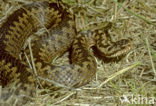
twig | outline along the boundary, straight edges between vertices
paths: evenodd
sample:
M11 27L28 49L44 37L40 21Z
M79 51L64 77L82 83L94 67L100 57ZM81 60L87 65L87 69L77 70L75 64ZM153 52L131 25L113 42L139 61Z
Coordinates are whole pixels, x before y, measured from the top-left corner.
M35 65L32 51L31 44L31 40L28 40L28 45L30 53L31 61L33 70L36 78L40 86L42 87L42 86L38 78L38 77Z

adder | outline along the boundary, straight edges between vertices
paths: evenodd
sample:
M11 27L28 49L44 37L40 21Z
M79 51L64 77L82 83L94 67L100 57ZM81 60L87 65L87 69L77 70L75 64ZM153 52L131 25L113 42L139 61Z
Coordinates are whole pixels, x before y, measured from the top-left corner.
M94 77L97 69L97 65L93 53L90 49L93 45L98 51L98 53L104 57L112 58L120 56L126 54L130 49L132 45L131 39L122 39L118 41L114 42L111 41L107 31L108 28L104 28L86 31L87 32L77 32L75 22L75 16L67 9L65 5L55 3L43 2L34 2L29 4L24 5L15 11L10 15L7 18L1 25L0 30L0 85L3 87L7 86L15 82L20 85L22 90L18 91L19 93L25 91L28 95L32 93L34 86L39 85L38 82L39 81L41 86L54 84L66 87L73 88L81 87L91 81ZM56 66L51 64L51 61L56 57L62 55L71 48L71 64L67 65ZM30 66L26 60L25 56L23 56L23 52L28 53L29 60L30 52L27 52L25 45L26 45L26 41L30 38L32 38L31 45L35 67L37 74L35 74L33 70ZM37 33L40 29L44 30L42 34L38 35ZM110 27L110 24L106 25ZM31 62L30 60L31 66L33 66ZM46 78L48 80L42 80Z

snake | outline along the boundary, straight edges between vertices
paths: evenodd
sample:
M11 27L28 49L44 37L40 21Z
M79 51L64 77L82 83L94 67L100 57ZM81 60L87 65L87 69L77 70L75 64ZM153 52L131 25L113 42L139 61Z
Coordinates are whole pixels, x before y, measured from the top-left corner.
M115 42L111 41L111 39L106 28L90 30L82 32L78 32L76 28L75 16L68 8L65 4L61 4L48 2L38 2L40 1L27 4L23 5L7 17L0 27L0 84L3 88L15 82L21 84L21 90L17 92L21 93L24 89L27 95L32 94L32 88L37 85L46 86L44 85L50 86L53 84L60 86L71 88L77 88L87 84L93 79L96 73L97 69L97 64L95 59L94 54L91 49L93 46L97 48L97 51L101 56L111 58L117 57L125 54L131 49L132 43L131 39L122 39ZM65 52L70 50L70 64L64 65L59 66L51 64L51 61L58 57L62 56ZM31 59L31 53L29 49L27 49L30 44L33 57L33 61L27 62L24 53L28 53L28 59ZM28 39L31 39L29 44L27 43ZM39 31L42 31L42 33L38 34ZM35 73L34 69L36 69L36 75ZM106 25L110 27L110 24Z

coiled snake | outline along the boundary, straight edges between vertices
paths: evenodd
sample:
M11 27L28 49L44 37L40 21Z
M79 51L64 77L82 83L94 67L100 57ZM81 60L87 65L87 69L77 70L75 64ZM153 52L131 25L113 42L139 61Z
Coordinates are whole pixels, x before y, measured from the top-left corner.
M33 2L35 3L27 4L13 12L0 27L0 83L3 87L11 83L16 81L16 83L21 83L22 88L27 91L31 90L31 86L35 86L37 81L36 82L36 77L33 73L28 64L27 64L21 60L20 56L23 50L26 51L24 47L28 38L33 37L31 42L34 61L38 76L48 79L53 82L70 88L75 87L79 87L89 82L94 76L96 72L96 67L97 67L95 59L93 55L92 51L89 50L91 46L95 46L101 55L107 57L114 57L122 55L126 53L131 47L131 39L123 39L116 42L112 42L107 34L99 30L85 32L83 33L77 33L75 25L74 16L71 12L62 5L58 5L57 3L39 2ZM50 64L51 60L53 60L56 56L60 56L71 47L71 64L69 65L55 66ZM41 29L45 29L44 33L40 35L34 34ZM89 41L86 36L89 32L92 36L92 41ZM51 82L41 81L41 85L48 84L50 86Z

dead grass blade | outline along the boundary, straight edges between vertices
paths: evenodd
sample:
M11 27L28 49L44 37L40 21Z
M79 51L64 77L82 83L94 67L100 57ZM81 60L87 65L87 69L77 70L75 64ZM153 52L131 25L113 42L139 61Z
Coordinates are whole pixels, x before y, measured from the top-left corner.
M100 88L109 81L118 76L119 75L120 75L133 68L136 67L136 66L142 64L139 62L136 63L130 66L119 71L108 77L108 79L101 83L97 88Z

